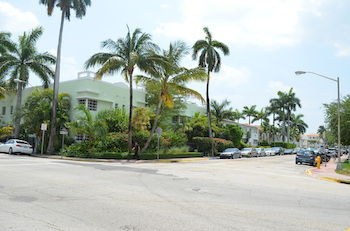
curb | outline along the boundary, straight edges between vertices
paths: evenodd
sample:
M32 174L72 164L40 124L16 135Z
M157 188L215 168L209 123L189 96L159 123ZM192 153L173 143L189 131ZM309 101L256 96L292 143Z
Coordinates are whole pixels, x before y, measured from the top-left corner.
M209 158L204 158L190 159L192 158L186 159L179 159L159 160L126 160L106 159L91 159L75 158L60 156L52 156L30 155L30 156L38 158L42 158L58 160L67 160L71 161L88 162L94 162L113 163L168 163L187 162L192 162L209 160Z
M332 182L346 184L350 184L350 180L345 180L336 178L326 177L318 177L318 179L324 180ZM313 175L312 170L315 168L310 168L306 170L305 169L305 174L309 176L312 176ZM349 229L345 231L350 231L350 229Z

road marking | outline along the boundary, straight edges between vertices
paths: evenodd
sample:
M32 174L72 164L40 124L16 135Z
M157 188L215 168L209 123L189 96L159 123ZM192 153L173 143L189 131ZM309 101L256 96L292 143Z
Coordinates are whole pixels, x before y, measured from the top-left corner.
M305 169L305 174L309 175L310 177L312 174L311 168L306 170Z

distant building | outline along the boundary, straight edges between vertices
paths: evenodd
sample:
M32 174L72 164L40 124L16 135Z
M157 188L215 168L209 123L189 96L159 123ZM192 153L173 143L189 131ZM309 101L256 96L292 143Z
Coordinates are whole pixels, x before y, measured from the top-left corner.
M302 134L304 135L300 135L299 146L301 148L318 148L325 145L324 142L325 141L321 138L319 134Z
M259 126L254 125L250 124L243 124L239 123L229 120L224 120L224 124L235 124L241 127L243 134L242 140L247 144L253 146L258 146L260 137L260 131Z

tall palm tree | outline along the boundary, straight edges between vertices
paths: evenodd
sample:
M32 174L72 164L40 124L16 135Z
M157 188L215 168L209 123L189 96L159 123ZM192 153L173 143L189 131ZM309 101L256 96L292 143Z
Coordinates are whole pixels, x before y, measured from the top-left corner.
M245 115L237 109L233 110L235 111L232 111L231 119L238 122L239 124L240 119L245 119Z
M207 27L204 27L203 30L206 36L204 40L198 40L192 47L193 51L192 58L196 60L200 52L199 59L199 67L206 68L207 72L206 99L206 106L208 118L208 127L209 137L212 138L211 116L210 105L209 91L210 75L213 71L215 72L219 72L221 67L221 58L219 52L220 51L225 55L229 55L229 50L228 46L223 43L216 40L213 40L212 35ZM214 142L211 143L212 149L211 154L214 155Z
M156 110L156 115L151 129L151 133L144 147L142 148L141 153L147 149L151 141L157 125L161 109L164 105L167 107L174 107L173 93L175 92L181 95L190 96L194 97L200 100L204 103L204 99L200 93L185 86L186 83L193 80L202 81L206 80L206 72L201 68L187 69L180 66L180 61L188 52L186 45L182 42L178 41L169 45L169 49L164 51L162 55L165 61L151 72L149 76L139 75L135 77L137 82L141 82L146 85L151 85L159 90L158 103Z
M256 112L254 116L253 114L253 118L252 123L253 123L260 120L260 127L263 123L263 121L267 121L268 119L268 115L266 111L266 109L262 108L261 110Z
M9 51L13 51L15 46L13 42L12 43L11 38L10 40L11 34L6 32L0 32L0 55L1 55ZM1 75L0 77L1 79Z
M214 116L219 123L225 119L227 119L231 118L233 113L232 108L227 109L227 108L230 104L230 102L229 101L225 99L223 102L219 103L218 101L214 100L211 103L211 112Z
M140 29L136 29L131 33L129 29L125 38L121 38L116 41L110 39L103 41L101 46L109 51L108 53L102 52L95 54L88 59L85 64L86 68L93 67L100 65L96 78L100 79L107 74L114 74L117 72L121 72L125 79L129 84L129 95L130 99L129 104L129 113L128 136L128 142L129 154L132 150L132 124L133 102L133 78L135 67L147 73L154 72L155 63L160 62L162 59L153 51L159 50L158 46L151 42L151 37L148 33L143 33Z
M36 44L43 32L42 28L39 27L28 33L24 32L22 36L19 36L18 43L13 43L14 46L12 51L6 53L0 56L0 76L9 76L10 85L14 86L17 82L17 99L15 113L15 127L14 136L18 138L20 129L20 120L19 112L22 100L22 90L28 83L30 71L38 76L43 83L44 87L48 87L50 82L50 78L54 76L54 73L50 66L55 64L55 57L51 55L47 52L41 53L37 51Z
M255 105L248 107L249 106L244 106L242 113L249 118L248 119L249 124L251 124L251 117L254 117L255 116L257 112L256 109L256 105Z
M51 153L54 151L54 142L56 135L57 101L59 86L60 75L61 55L62 38L63 34L64 23L65 19L70 20L71 15L71 11L74 10L77 18L82 18L86 13L86 8L91 5L91 0L39 0L39 3L45 5L47 8L47 15L51 16L55 7L58 7L61 11L61 18L59 34L58 42L57 55L57 59L54 79L53 90L54 88L51 119L50 138L49 136L48 152Z

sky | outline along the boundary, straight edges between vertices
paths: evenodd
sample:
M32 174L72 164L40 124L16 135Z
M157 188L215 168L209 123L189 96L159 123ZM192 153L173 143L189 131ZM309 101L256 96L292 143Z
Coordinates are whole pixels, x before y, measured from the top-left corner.
M336 83L310 74L297 76L293 73L298 70L315 72L340 79L341 89L341 97L350 94L350 18L347 14L350 10L350 1L346 0L182 0L152 0L146 1L92 0L92 6L88 8L86 16L81 20L72 16L71 21L65 22L62 52L62 66L61 81L76 78L78 72L84 70L84 63L93 54L100 51L101 42L110 38L115 40L124 36L127 32L127 25L132 29L141 28L143 32L150 33L154 42L165 50L171 41L184 40L190 48L196 40L204 38L203 27L208 26L214 39L224 42L230 49L230 56L222 56L222 67L220 72L213 75L210 88L211 99L221 101L228 98L232 108L241 110L245 106L257 105L258 109L267 106L270 99L276 97L278 91L287 91L293 87L303 107L295 113L304 115L304 120L309 126L307 133L316 133L319 126L324 124L324 104L334 101L337 96ZM12 32L14 40L19 35L37 26L44 27L44 33L37 46L41 52L48 51L52 53L56 52L60 19L60 12L56 8L52 17L47 16L45 7L36 0L0 0L0 31ZM206 83L190 83L189 86L205 95ZM195 67L198 63L187 56L182 63L187 68ZM113 82L124 81L120 75L105 77L105 80ZM37 85L41 83L35 76L31 76L30 85Z

